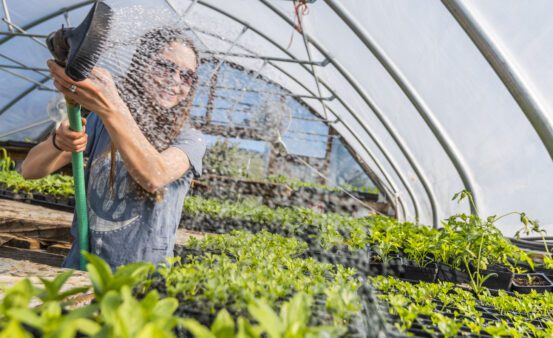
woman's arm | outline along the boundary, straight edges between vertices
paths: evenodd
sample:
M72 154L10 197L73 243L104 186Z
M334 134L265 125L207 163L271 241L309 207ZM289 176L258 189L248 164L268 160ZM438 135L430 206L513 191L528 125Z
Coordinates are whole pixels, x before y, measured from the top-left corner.
M21 169L22 176L26 179L36 179L44 177L63 167L71 162L71 152L81 152L85 150L87 142L87 137L85 130L86 121L83 117L83 132L77 132L71 131L67 120L63 121L56 131L56 144L61 150L57 149L52 142L53 135L48 136L48 138L31 149L22 164Z
M117 90L109 72L101 69L94 69L89 79L78 82L73 81L65 74L64 69L50 60L48 64L54 78L54 85L66 96L90 110L95 112L101 119L109 134L112 141L121 155L128 171L135 181L147 191L154 192L180 177L189 169L190 165L189 159L183 151L171 147L161 153L147 140L138 127L126 105L119 96ZM75 94L67 89L74 83L77 87Z
M59 151L52 145L51 134L46 140L33 147L27 155L21 166L21 174L26 179L38 179L46 176L57 170L67 164L71 162L71 153Z
M121 155L129 173L146 191L154 192L182 176L190 167L189 159L185 153L176 148L170 147L162 152L158 152L145 137L140 130L126 107L119 111L113 111L101 118L111 138Z

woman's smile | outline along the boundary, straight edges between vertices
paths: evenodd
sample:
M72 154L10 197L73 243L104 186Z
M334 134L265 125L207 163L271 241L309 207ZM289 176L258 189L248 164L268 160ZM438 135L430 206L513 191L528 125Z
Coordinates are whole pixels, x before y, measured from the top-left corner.
M150 72L151 82L152 85L146 86L146 90L151 97L156 101L158 105L166 109L172 108L177 105L186 98L191 89L191 87L197 80L196 74L195 70L197 66L194 51L189 47L184 44L173 42L160 54L159 59L153 60Z

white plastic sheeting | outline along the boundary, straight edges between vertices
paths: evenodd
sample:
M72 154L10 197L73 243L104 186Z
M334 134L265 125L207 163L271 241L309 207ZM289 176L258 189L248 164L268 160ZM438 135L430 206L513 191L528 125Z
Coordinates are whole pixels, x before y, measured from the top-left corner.
M466 202L460 205L450 200L454 193L466 188L472 188L481 215L500 214L512 211L525 211L553 234L553 160L542 139L499 76L444 3L453 1L416 1L318 0L310 4L308 13L303 17L303 35L293 29L292 24L297 21L292 0L224 0L118 1L107 2L116 6L145 3L158 5L182 13L191 8L184 20L199 36L207 49L227 52L235 41L231 52L298 60L306 62L285 62L272 60L264 66L259 58L226 57L227 59L259 72L297 95L335 98L331 100L304 99L306 103L328 120L381 180L392 200L401 199L406 218L428 224L459 211L470 211ZM548 14L553 12L553 2L546 0L523 2L516 0L468 0L462 2L482 29L480 33L490 39L522 80L522 84L542 109L542 121L550 131L553 118L553 97L549 94L553 89L553 25ZM37 87L5 111L1 108L35 84L2 71L0 78L0 135L46 118L46 102L55 94ZM70 1L6 0L11 20L31 33L46 34L67 23L63 13L31 27L34 22L65 7L74 6L68 15L71 24L79 24L89 7ZM43 68L49 55L46 49L28 37L8 38L1 36L0 53L17 60L26 66ZM9 69L51 88L48 75L29 70ZM518 228L516 218L505 221L504 232L511 236ZM36 137L42 130L38 127L16 135L19 139ZM0 65L15 65L10 61L0 57Z

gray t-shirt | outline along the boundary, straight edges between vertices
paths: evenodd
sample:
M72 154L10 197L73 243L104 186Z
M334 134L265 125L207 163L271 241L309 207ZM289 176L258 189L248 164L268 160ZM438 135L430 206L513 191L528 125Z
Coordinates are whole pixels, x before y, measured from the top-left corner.
M114 186L110 189L111 146L110 137L100 118L92 112L87 119L87 127L88 141L84 156L89 158L85 173L85 181L87 196L90 248L90 252L103 258L114 270L117 266L139 261L148 261L156 264L164 262L164 258L173 255L176 232L181 216L184 199L188 191L193 176L199 176L202 171L202 160L206 147L202 134L186 124L171 146L180 149L186 153L191 164L190 169L181 177L165 187L162 200L157 202L151 197L146 196L128 173L123 161L117 151ZM77 233L77 222L74 216L71 232L74 239L70 252L63 264L64 267L79 269L79 249Z

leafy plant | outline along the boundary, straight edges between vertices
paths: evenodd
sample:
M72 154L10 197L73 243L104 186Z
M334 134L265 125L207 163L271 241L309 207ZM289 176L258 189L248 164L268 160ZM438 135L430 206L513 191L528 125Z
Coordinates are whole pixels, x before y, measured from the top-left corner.
M423 325L430 335L457 336L461 327L465 328L478 335L486 333L496 337L506 336L521 337L547 337L551 334L553 307L553 293L540 294L534 293L523 295L512 295L500 290L497 297L486 291L476 297L474 293L455 287L453 283L425 283L413 284L390 277L379 277L370 278L370 282L379 293L376 298L387 303L390 314L397 317L396 328L402 332L407 332L415 322ZM430 318L432 325L424 324L418 320L423 317ZM508 318L509 322L489 316L491 313ZM539 331L537 322L547 329ZM481 312L483 308L487 308L485 315Z
M0 337L26 337L38 336L48 338L68 338L81 335L98 338L125 337L130 338L165 337L174 337L173 330L176 326L182 324L181 319L173 315L179 301L171 297L160 298L156 291L147 292L140 300L132 295L131 288L144 278L144 274L151 269L147 264L123 266L114 275L105 262L93 255L88 255L89 263L89 275L95 288L96 303L74 308L75 303L68 297L85 291L90 288L72 288L62 292L63 287L71 275L71 271L61 273L52 280L40 279L44 287L42 288L33 286L29 279L23 279L12 287L4 290L4 297L0 302Z
M9 157L6 149L1 147L0 148L0 153L2 154L2 158L0 160L0 171L2 172L6 172L11 170L16 167L15 166L15 162Z
M63 314L61 305L57 302L48 302L41 305L41 310L39 314L28 308L15 309L10 312L10 316L14 319L35 329L39 330L44 338L65 337L74 337L78 332L90 336L96 335L100 330L101 326L91 319L96 311L96 306L91 305L81 308L76 309L65 315Z
M345 333L345 328L340 326L323 326L313 327L309 326L311 301L310 297L303 293L297 293L290 301L283 304L280 311L280 315L277 315L267 304L260 300L256 300L248 306L249 313L259 324L259 325L268 336L272 338L289 338L312 337L317 337L338 336Z
M197 338L260 338L265 335L271 338L336 337L345 333L345 328L338 326L309 326L309 320L311 316L310 308L311 298L304 293L297 293L289 302L285 302L282 306L279 315L268 304L261 300L255 300L247 306L250 315L257 322L256 326L243 317L239 317L236 325L229 313L223 309L218 314L210 329L202 325L193 319L183 319L183 326L193 334Z
M24 192L31 196L34 193L38 193L60 197L67 197L74 196L73 179L72 177L58 174L54 174L40 179L32 180L25 180L18 171L10 170L4 171L0 169L0 184L15 192Z
M264 168L262 154L247 151L240 148L239 144L234 144L226 140L217 140L215 144L208 148L203 159L204 169L204 173L233 177L247 177L251 176L261 178Z
M339 186L330 186L323 184L308 182L292 178L282 175L276 175L267 177L267 181L273 183L282 184L286 184L291 188L295 190L302 188L312 188L326 191L337 192L341 192L345 190L352 192L362 192L366 193L379 194L377 187L358 187L348 184L343 184Z
M187 247L201 251L198 255L192 255L172 260L173 265L162 267L158 271L164 282L164 292L181 300L183 304L208 313L213 313L225 307L230 313L237 314L243 313L254 299L263 298L266 303L272 307L289 298L292 293L302 292L312 297L326 297L326 310L330 315L331 325L342 325L360 310L360 301L357 291L360 285L354 270L335 265L319 262L311 258L303 259L295 257L305 249L306 244L294 239L263 232L254 235L246 232L234 232L223 236L208 236L204 239L192 241ZM154 276L152 285L158 285Z
M98 301L102 301L105 295L111 291L120 292L124 286L133 287L145 279L148 275L154 271L154 267L153 264L140 262L128 264L117 268L116 274L112 273L110 266L103 260L99 257L85 251L82 251L88 262L86 266L94 291L95 296Z
M177 325L182 324L181 319L173 315L178 306L178 302L175 298L169 297L160 300L158 294L155 290L148 293L143 299L139 300L132 295L130 285L123 285L119 291L113 290L108 291L104 294L100 304L100 308L102 315L101 320L102 328L96 337L132 337L137 338L160 337L174 337L173 330Z

